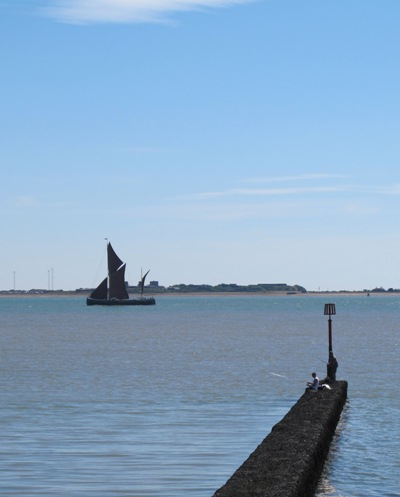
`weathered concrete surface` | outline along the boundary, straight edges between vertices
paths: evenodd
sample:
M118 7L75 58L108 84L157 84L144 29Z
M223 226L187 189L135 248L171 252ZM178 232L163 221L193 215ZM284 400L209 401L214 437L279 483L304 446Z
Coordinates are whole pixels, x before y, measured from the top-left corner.
M347 397L347 381L336 381L330 385L333 390L321 390L315 391L307 390L281 421L272 428L271 432L227 482L212 497L313 497L334 433Z

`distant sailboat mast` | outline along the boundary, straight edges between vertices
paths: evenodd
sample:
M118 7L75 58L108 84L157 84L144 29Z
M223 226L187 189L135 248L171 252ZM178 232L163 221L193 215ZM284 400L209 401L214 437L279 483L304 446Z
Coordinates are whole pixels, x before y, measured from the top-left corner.
M106 245L107 263L107 269L106 288L107 288L106 293L106 298L108 301L111 297L110 296L110 273L109 254L108 256L109 250L109 242L108 238L105 238Z

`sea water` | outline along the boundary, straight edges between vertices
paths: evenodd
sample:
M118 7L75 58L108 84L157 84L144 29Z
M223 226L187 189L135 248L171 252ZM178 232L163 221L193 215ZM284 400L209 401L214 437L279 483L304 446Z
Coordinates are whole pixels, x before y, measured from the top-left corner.
M333 347L339 363L337 377L349 382L348 402L342 416L317 493L319 497L400 496L400 458L398 446L400 431L400 398L397 380L399 341L400 296L382 295L360 296L200 296L159 296L155 307L87 307L83 297L0 297L0 419L1 433L0 456L0 494L5 496L106 497L210 497L233 473L301 396L313 370L325 377L328 352L328 324L323 312L325 303L335 302L337 314L332 317Z

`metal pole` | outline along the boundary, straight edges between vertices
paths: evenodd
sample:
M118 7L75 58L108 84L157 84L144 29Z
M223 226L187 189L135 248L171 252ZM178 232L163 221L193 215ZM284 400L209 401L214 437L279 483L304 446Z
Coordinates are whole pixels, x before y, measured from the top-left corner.
M337 367L337 363L334 359L333 351L332 338L332 321L331 316L336 314L335 304L331 303L325 304L324 311L324 315L329 315L328 324L328 356L327 371L327 375L330 379L335 380L336 369ZM336 364L333 363L336 362Z

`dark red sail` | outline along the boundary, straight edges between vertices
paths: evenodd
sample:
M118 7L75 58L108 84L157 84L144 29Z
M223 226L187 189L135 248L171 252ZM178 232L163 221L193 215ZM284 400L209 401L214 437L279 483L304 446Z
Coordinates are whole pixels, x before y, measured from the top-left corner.
M130 299L126 288L125 281L125 269L126 265L124 264L120 269L113 273L109 275L109 299L117 299L121 300L126 299Z
M141 290L141 295L143 296L144 289L145 279L147 275L150 271L151 270L148 270L143 277L142 277L140 286Z
M106 277L94 291L90 294L90 298L97 299L107 299L107 279Z
M123 263L123 262L117 255L111 245L111 243L108 243L107 247L108 263L108 269L109 275L116 272L120 267Z

